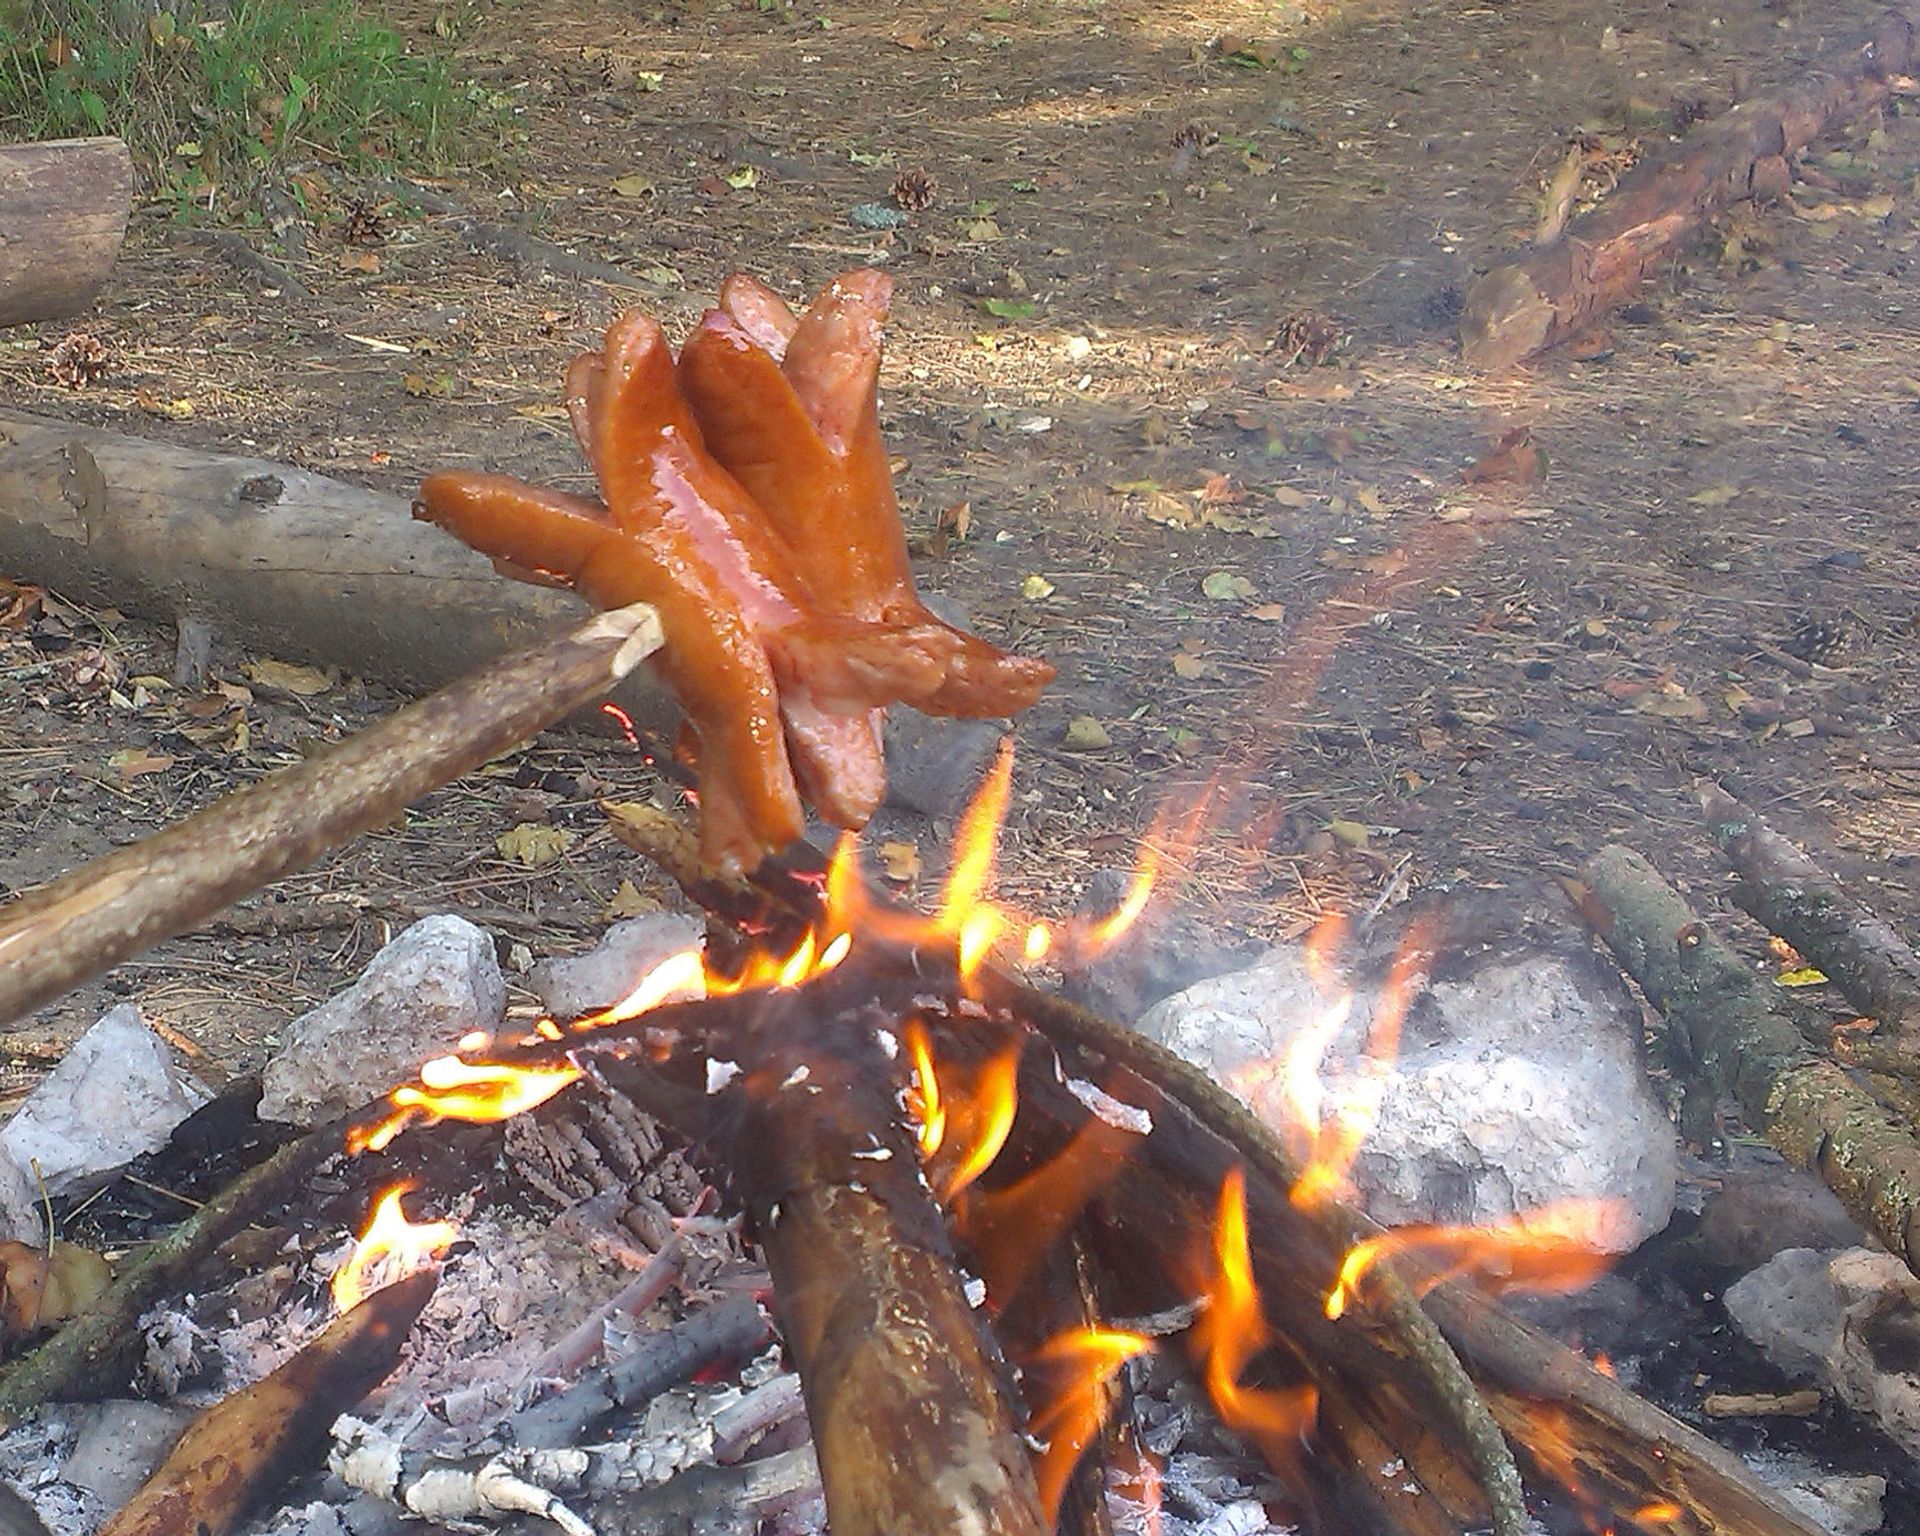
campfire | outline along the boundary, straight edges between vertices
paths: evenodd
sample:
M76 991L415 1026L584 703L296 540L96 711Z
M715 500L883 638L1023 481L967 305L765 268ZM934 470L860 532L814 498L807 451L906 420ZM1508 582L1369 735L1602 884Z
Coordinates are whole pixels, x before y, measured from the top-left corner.
M1063 998L1050 983L1132 943L1180 849L1171 827L1148 836L1120 901L1101 914L1024 913L995 898L994 864L1014 766L1004 749L959 826L941 899L924 913L875 890L856 834L877 801L877 711L895 703L986 716L1029 703L1051 671L937 620L912 594L874 402L885 283L852 273L801 316L738 279L675 362L651 319L629 315L569 373L568 406L604 503L485 476L434 476L418 508L521 575L570 584L608 610L545 650L497 664L301 768L0 910L0 1012L16 1012L291 868L575 707L654 654L692 723L676 764L700 825L633 803L607 807L616 835L674 879L705 919L705 936L635 973L607 1006L481 1027L369 1103L341 1105L227 1186L0 1376L0 1410L15 1422L131 1352L206 1376L208 1329L226 1382L262 1367L199 1416L106 1532L239 1531L261 1507L323 1497L458 1526L531 1519L575 1536L595 1531L1263 1531L1522 1532L1536 1509L1601 1530L1784 1534L1815 1529L1728 1453L1501 1307L1500 1294L1577 1290L1600 1274L1640 1214L1595 1197L1488 1220L1378 1223L1360 1212L1360 1168L1392 1114L1389 1079L1411 1009L1445 963L1443 935L1403 923L1363 1005L1346 967L1366 924L1327 922L1300 951L1307 1005L1283 1045L1209 1067ZM293 1241L209 1308L182 1295L214 1252L260 1222L286 1223ZM312 1230L321 1173L369 1207L350 1245ZM1621 934L1632 925L1620 889L1598 880L1576 894ZM847 831L828 853L802 840L802 799ZM292 1506L268 1530L341 1529L344 1516Z

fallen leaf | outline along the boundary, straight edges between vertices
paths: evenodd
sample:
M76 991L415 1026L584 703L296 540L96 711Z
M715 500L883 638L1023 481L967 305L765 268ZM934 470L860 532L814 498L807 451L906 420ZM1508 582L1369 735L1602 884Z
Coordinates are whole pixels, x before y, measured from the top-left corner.
M1172 666L1177 676L1187 680L1194 680L1207 675L1209 668L1204 658L1185 651L1179 651L1172 656Z
M1337 817L1329 820L1325 828L1334 838L1354 849L1364 849L1368 846L1369 830L1366 825L1350 819Z
M1354 500L1368 513L1375 516L1386 516L1392 511L1374 487L1363 486L1354 492Z
M1802 967L1781 972L1774 977L1775 984L1787 988L1801 988L1825 984L1829 980L1824 972L1814 967Z
M897 883L911 883L919 878L922 867L921 860L916 843L908 841L884 841L879 845L878 856L886 878Z
M1740 493L1739 487L1728 483L1722 483L1691 495L1687 499L1690 504L1708 507L1719 507L1732 502Z
M381 270L381 262L378 254L372 250L360 248L348 248L339 253L339 266L343 271L375 274Z
M633 172L614 178L611 183L612 190L619 196L627 198L639 198L650 195L654 190L654 182L639 173Z
M190 419L195 413L195 403L189 398L164 399L150 390L140 388L135 395L135 403L141 410L164 419L179 420Z
M662 910L662 904L656 899L640 891L630 879L623 879L606 905L606 915L616 918L628 918Z
M1243 576L1225 571L1213 571L1202 580L1201 589L1206 598L1216 601L1233 601L1244 600L1253 596L1255 591L1253 583Z
M1283 603L1266 603L1249 610L1247 617L1264 622L1275 623L1284 622L1287 610Z
M129 779L166 770L174 764L175 758L142 748L125 748L116 751L107 759L108 764L122 779Z
M1304 509L1312 505L1314 498L1292 486L1280 485L1272 488L1272 498L1282 506L1294 509Z
M329 673L313 667L267 658L259 658L244 665L242 671L253 683L303 697L311 697L325 692L334 685L334 679Z
M1364 573L1382 576L1391 576L1399 574L1406 569L1409 562L1405 549L1397 548L1361 558L1355 568Z
M1244 501L1247 493L1236 487L1230 474L1218 473L1209 477L1195 494L1204 506L1232 505Z
M1072 751L1093 751L1106 749L1112 745L1111 737L1098 720L1090 715L1081 715L1072 718L1068 723L1062 737L1062 747Z
M997 318L1008 320L1023 320L1031 318L1038 312L1038 304L1030 300L1014 300L998 298L985 298L980 301L980 306L983 311Z
M1462 481L1468 484L1500 484L1529 485L1539 482L1544 476L1544 462L1531 437L1531 427L1523 426L1507 432L1490 452L1462 471Z
M1025 578L1021 587L1022 596L1030 601L1040 601L1052 596L1056 589L1054 585L1043 576L1035 574Z
M971 241L982 242L997 241L1003 237L1000 226L991 218L981 218L970 222L965 227L966 238Z
M727 175L724 179L729 187L737 191L752 190L759 185L759 174L757 169L751 166L747 166Z
M495 847L501 857L527 867L539 867L553 862L562 856L578 838L578 834L569 830L544 824L527 822L518 824L495 839Z
M1699 721L1707 718L1708 711L1704 701L1672 683L1658 691L1650 691L1639 699L1632 708L1635 713L1657 718L1688 721Z

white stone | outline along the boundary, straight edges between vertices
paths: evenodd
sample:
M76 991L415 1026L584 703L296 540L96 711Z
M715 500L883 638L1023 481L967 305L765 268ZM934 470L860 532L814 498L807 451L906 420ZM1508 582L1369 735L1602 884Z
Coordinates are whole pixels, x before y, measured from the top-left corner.
M1920 1329L1920 1281L1895 1256L1861 1247L1827 1253L1809 1249L1788 1249L1725 1290L1724 1303L1736 1326L1776 1367L1792 1377L1821 1383L1853 1410L1875 1420L1891 1440L1920 1460L1920 1374L1899 1367L1911 1357L1910 1341Z
M136 1158L164 1147L177 1124L210 1099L206 1089L177 1066L170 1048L147 1026L136 1006L122 1003L103 1016L70 1048L54 1072L33 1091L0 1132L0 1151L31 1187L57 1197L95 1189ZM19 1179L4 1177L4 1188L17 1187Z
M1281 947L1250 968L1203 981L1149 1009L1137 1027L1213 1075L1278 1131L1304 1164L1312 1155L1309 1120L1330 1128L1340 1119L1368 1127L1351 1174L1361 1202L1374 1218L1391 1225L1421 1222L1486 1225L1552 1208L1556 1231L1607 1252L1628 1252L1667 1225L1678 1175L1675 1133L1640 1068L1640 1016L1614 977L1582 946L1555 944L1538 948L1492 945L1438 967L1430 956L1414 969L1443 976L1412 988L1396 1055L1368 1044L1392 1019L1387 960L1354 965L1351 975L1332 975L1301 946ZM1443 934L1434 953L1450 953Z
M621 921L610 927L595 948L579 956L547 958L533 965L527 982L555 1019L572 1020L610 1007L630 994L638 982L664 960L677 953L703 947L704 929L700 921L687 915L659 911ZM684 989L672 995L672 1001L697 996L697 992Z
M436 915L411 924L378 953L352 987L298 1019L286 1030L284 1046L265 1069L259 1115L265 1119L308 1125L366 1104L399 1083L413 1078L424 1061L451 1052L465 1034L495 1031L505 1011L505 986L490 937L474 924L453 915Z

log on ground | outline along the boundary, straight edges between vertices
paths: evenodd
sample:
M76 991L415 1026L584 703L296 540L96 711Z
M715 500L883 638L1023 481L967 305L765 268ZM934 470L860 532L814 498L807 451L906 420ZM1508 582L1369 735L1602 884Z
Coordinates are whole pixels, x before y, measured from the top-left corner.
M0 146L0 328L67 316L86 310L103 287L121 247L131 206L134 173L126 144L111 136Z
M336 668L410 692L435 688L512 649L550 637L586 613L579 601L562 592L502 580L485 559L411 516L405 500L270 461L199 451L0 409L0 572L79 601L106 604L140 617L174 624L193 615L236 641L287 658ZM630 682L616 697L636 718L663 727L675 718L663 692L649 683Z
M1709 928L1643 857L1614 845L1603 850L1586 866L1582 908L1627 971L1668 1019L1672 1040L1686 1066L1703 1073L1714 1086L1733 1093L1750 1119L1788 1160L1821 1176L1852 1214L1916 1272L1920 1272L1920 1139L1846 1070L1818 1054L1769 995L1769 984Z
M1741 200L1776 201L1790 183L1790 162L1823 133L1885 103L1915 54L1916 20L1897 12L1885 18L1871 37L1824 61L1824 67L1798 76L1796 85L1740 104L1700 130L1674 157L1649 160L1632 170L1598 209L1569 226L1558 242L1494 266L1469 290L1460 326L1463 360L1475 368L1502 370L1575 336L1634 295L1651 272L1693 239L1714 213Z

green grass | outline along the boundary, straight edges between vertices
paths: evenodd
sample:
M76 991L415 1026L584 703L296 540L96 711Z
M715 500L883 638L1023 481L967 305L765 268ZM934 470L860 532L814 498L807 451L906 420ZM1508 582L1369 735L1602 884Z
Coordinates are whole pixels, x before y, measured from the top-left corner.
M484 92L459 86L443 58L410 51L398 33L367 20L350 0L182 0L162 7L151 0L0 0L0 140L115 133L127 140L150 188L187 206L218 208L290 159L323 160L354 170L437 166L465 131L495 111Z

